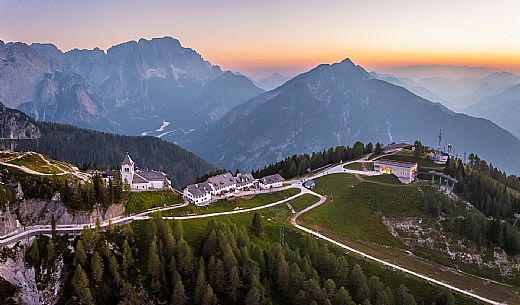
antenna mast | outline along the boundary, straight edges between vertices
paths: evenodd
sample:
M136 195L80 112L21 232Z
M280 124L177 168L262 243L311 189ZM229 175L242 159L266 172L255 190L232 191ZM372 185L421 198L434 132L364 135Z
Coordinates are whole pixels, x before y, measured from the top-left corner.
M440 129L439 135L438 139L439 137L438 147L439 152L441 149L442 133L442 129Z

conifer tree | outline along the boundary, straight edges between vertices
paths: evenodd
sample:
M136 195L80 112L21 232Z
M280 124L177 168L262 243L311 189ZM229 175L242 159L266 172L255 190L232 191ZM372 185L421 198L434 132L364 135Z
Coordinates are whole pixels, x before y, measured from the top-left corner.
M205 288L204 293L202 300L202 305L215 305L219 302L218 301L213 291L212 287L208 284L207 284Z
M128 267L132 266L134 262L133 259L132 252L131 250L127 239L125 239L123 243L123 248L122 267L122 271L126 276L128 269Z
M407 287L401 284L397 291L396 296L396 305L416 305L416 303L415 299L413 295L409 293L409 291Z
M109 268L110 272L114 278L115 282L118 283L120 282L119 265L116 257L114 256L116 255L110 255L109 258Z
M354 305L355 303L353 302L349 293L346 289L345 287L341 287L336 293L334 297L332 299L332 304L335 305Z
M187 297L186 295L184 286L182 282L181 277L178 272L175 271L174 274L173 278L174 282L173 292L171 300L171 305L185 305L187 301Z
M173 232L175 239L175 240L180 241L183 237L184 232L183 230L182 223L178 220L174 220L173 223Z
M255 212L252 220L252 224L253 232L256 236L260 236L263 232L263 226L262 221L260 215L256 212Z
M212 270L209 274L211 287L215 287L216 292L222 292L224 291L225 279L225 271L223 262L219 259L215 259L213 267L212 265ZM211 260L210 258L210 262L211 264ZM209 265L208 268L209 270Z
M370 292L365 275L357 263L353 268L350 275L349 280L349 284L351 289L354 293L356 303L360 303L364 300L370 297Z
M82 240L80 238L77 242L75 250L75 256L74 263L75 265L80 264L83 266L86 266L87 258L86 252L85 252Z
M103 276L103 272L104 266L103 268L103 263L99 254L96 250L91 258L91 262L90 266L91 266L92 279L93 279L95 283L101 283L101 281Z
M181 236L181 238L178 243L177 248L176 259L178 266L179 271L184 278L191 278L193 274L193 260L194 260L191 248Z
M207 282L206 281L205 266L204 259L201 257L199 260L199 264L196 281L195 286L194 296L194 300L195 304L200 304L202 303L202 299Z
M147 272L149 279L150 287L154 293L158 293L161 288L161 284L159 278L160 259L158 255L157 250L156 238L154 238L151 243L149 248L148 257Z
M79 305L89 305L94 304L93 298L89 286L89 282L88 278L81 265L79 263L76 268L73 276L71 282L73 288Z
M257 287L253 285L247 294L245 302L245 305L260 305L260 295Z
M240 288L241 288L241 283L239 274L237 266L233 266L230 271L228 278L227 287L227 294L230 299L233 303L237 301Z

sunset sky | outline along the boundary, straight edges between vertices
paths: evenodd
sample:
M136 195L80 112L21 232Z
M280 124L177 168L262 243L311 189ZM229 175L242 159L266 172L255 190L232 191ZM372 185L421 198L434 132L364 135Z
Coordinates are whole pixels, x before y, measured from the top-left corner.
M99 47L104 50L117 43L144 38L171 36L179 39L184 46L194 48L206 59L224 68L239 71L259 78L275 72L292 75L321 63L337 62L347 57L369 69L406 65L429 64L450 64L495 67L520 72L520 1L516 0L390 0L367 0L359 1L337 0L306 1L296 0L213 0L209 1L107 0L0 0L0 39L6 41L51 42L63 50Z

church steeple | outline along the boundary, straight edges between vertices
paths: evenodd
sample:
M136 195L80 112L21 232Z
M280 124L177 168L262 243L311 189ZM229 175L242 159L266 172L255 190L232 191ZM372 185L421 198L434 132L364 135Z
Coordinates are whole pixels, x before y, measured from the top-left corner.
M122 180L127 182L127 183L131 185L132 184L135 171L134 161L129 156L128 152L126 152L126 154L121 164L121 174Z

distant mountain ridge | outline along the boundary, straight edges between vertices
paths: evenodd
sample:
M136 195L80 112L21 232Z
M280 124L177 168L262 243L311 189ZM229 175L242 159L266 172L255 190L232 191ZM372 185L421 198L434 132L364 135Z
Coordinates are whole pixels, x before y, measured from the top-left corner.
M215 167L188 151L172 143L153 137L147 137L125 136L84 129L73 126L54 123L37 122L18 110L7 108L0 102L0 131L3 139L0 143L10 147L13 143L16 150L35 151L50 156L55 159L69 162L77 165L92 164L99 166L119 166L126 152L129 152L139 168L161 170L168 174L174 187L179 188L193 182L199 177L213 171Z
M259 80L254 81L255 85L256 85L261 88L268 91L276 88L291 79L292 78L283 75L279 73L273 73L273 74L265 78L257 79Z
M468 67L460 66L428 66L404 67L385 70L382 72L373 73L379 78L394 84L402 86L424 98L434 101L440 102L449 108L456 111L462 111L466 108L477 103L481 100L489 96L497 95L510 87L520 83L520 76L513 73L489 68Z
M158 129L164 120L170 123L164 135L174 141L177 136L181 137L216 120L232 108L250 98L264 92L244 76L224 71L208 62L192 49L183 47L178 40L170 37L131 41L111 47L105 52L97 48L90 50L72 50L64 53L51 44L0 43L0 98L7 106L19 108L39 120L72 124L83 127L134 135Z
M484 98L477 103L465 109L464 112L477 117L482 117L491 120L507 130L511 131L516 137L520 138L520 84L513 86L498 94Z
M216 165L247 170L258 168L290 155L317 151L337 145L352 145L356 140L386 143L419 139L429 146L436 146L439 129L443 129L443 143L452 143L462 158L464 152L475 152L495 165L508 171L517 173L520 166L520 141L508 132L488 121L456 113L439 104L420 97L403 88L378 79L347 59L340 63L321 65L290 80L280 87L253 98L228 113L221 119L195 134L191 142L181 143Z

